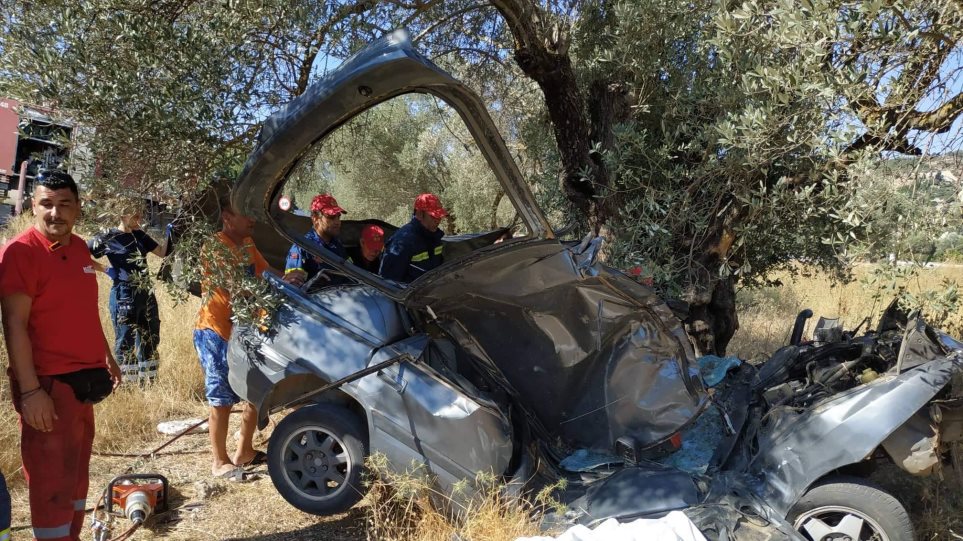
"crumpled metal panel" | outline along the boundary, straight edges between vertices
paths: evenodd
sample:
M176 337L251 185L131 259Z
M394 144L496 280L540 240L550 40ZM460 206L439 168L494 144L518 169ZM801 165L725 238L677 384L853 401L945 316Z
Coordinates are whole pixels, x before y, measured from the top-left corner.
M426 305L458 342L501 376L521 404L538 419L551 441L560 437L567 446L609 449L620 436L632 436L643 446L658 443L687 425L704 407L707 395L695 373L692 352L681 325L664 303L652 291L598 264L579 270L571 251L554 241L528 241L484 258L475 258L419 287L409 300L415 308Z
M898 375L879 379L869 384L837 394L834 398L802 413L786 408L772 410L768 415L769 423L760 429L758 440L759 453L750 465L752 471L761 475L764 480L759 492L763 499L778 512L785 514L812 483L833 470L865 459L888 436L928 403L961 369L962 360L955 355L923 365Z
M784 514L776 511L766 502L754 495L753 487L757 484L754 477L740 472L732 471L723 471L717 473L708 479L709 489L701 504L687 508L684 512L703 534L712 539L739 541L783 541L787 540L804 541L808 539L795 530L790 523L785 520Z
M407 337L399 305L372 288L360 286L329 288L308 298L288 286L277 284L287 295L288 302L278 310L270 337L240 325L233 334L228 353L230 384L238 395L255 405L261 416L267 415L267 409L285 402L284 397L272 396L282 382L309 375L315 378L305 382L335 381L376 363L404 355L411 359L421 359L429 341L426 335ZM443 379L423 364L406 361L341 387L342 391L358 402L366 413L371 449L386 453L401 471L412 463L426 464L444 490L451 490L459 480L473 478L479 471L499 475L507 472L513 452L512 433L509 421L499 408L481 397L470 396Z
M498 475L506 473L513 451L511 426L496 406L479 397L471 397L435 375L421 363L414 364L406 362L386 368L376 376L361 379L352 391L370 411L372 422L372 448L378 450L394 446L383 441L389 437L403 444L411 451L388 457L401 471L411 465L402 461L415 450L418 454L418 463L427 463L432 472L443 477L445 487L462 479L473 479L479 471ZM382 350L372 360L372 364L391 358L393 351L403 351L414 359L423 358L422 354L428 343L428 336L417 335Z

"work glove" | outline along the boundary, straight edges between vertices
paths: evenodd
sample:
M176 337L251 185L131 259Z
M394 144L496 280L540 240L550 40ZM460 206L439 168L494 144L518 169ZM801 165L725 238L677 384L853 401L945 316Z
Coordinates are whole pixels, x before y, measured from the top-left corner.
M165 255L170 255L174 248L176 240L179 236L175 229L174 224L175 223L171 222L167 224L165 230L165 234L167 245L167 251Z

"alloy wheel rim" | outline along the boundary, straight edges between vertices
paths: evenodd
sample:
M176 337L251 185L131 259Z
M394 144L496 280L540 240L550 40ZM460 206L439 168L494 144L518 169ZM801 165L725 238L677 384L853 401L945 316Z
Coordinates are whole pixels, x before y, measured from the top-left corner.
M347 485L347 479L351 472L351 466L347 449L343 442L339 437L320 427L309 426L300 428L286 438L282 446L282 469L286 482L304 497L316 501L323 501L337 496Z
M865 514L855 509L843 506L821 506L808 511L802 514L795 520L794 528L813 541L891 541L878 522Z

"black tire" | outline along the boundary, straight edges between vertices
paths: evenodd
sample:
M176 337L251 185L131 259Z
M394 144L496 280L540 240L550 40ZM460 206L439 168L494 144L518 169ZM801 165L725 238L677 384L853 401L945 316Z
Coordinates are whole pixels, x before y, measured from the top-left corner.
M850 537L855 541L877 540L882 541L914 541L914 531L908 512L896 498L861 478L839 476L826 479L813 486L790 510L787 519L804 537L813 541L822 541L826 539L843 539ZM858 536L845 535L854 531L857 519L862 522ZM833 530L832 535L826 536L819 535L827 529ZM842 520L849 520L848 527L842 524Z
M364 464L368 449L365 427L355 414L343 408L331 405L323 404L301 408L291 413L278 424L271 436L268 446L268 469L273 484L284 499L300 511L317 515L329 515L347 511L364 496L363 476Z

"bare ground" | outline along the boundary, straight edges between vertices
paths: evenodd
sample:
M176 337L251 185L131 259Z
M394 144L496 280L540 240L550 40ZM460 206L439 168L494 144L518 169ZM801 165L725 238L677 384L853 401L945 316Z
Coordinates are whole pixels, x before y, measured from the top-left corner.
M344 514L328 517L318 517L299 512L284 501L274 488L264 466L253 469L257 479L239 483L213 479L210 473L208 434L193 434L184 437L150 460L98 455L92 456L88 508L92 508L109 480L119 474L155 472L166 476L171 484L171 510L148 519L147 526L134 534L133 540L172 540L295 541L303 540L352 541L365 539L363 503ZM22 482L14 482L12 487L14 539L28 538L30 534L26 487ZM155 441L132 453L148 451L166 441L167 436L158 435ZM255 442L261 449L266 446L271 427L257 435ZM117 535L130 525L125 519L116 519L112 535ZM85 532L82 537L90 540L90 534ZM90 526L89 512L85 527ZM20 477L20 472L8 477Z

